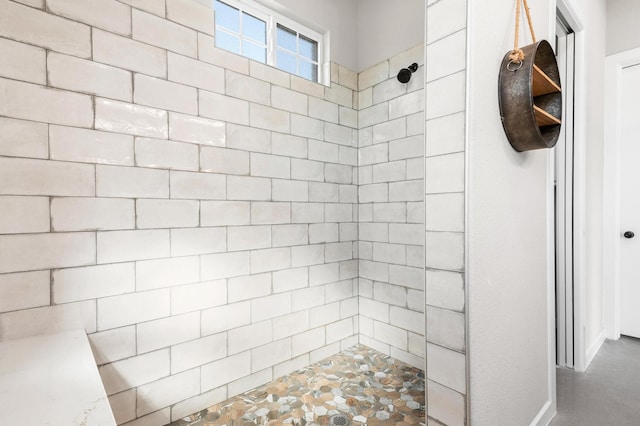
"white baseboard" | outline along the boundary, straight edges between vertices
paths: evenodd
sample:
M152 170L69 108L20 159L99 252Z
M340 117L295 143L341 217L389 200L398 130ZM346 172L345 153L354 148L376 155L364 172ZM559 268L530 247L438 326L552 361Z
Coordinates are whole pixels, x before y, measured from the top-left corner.
M600 349L605 340L605 332L603 328L595 340L589 347L586 352L585 361L585 371L593 360Z
M539 412L529 425L532 426L547 426L556 414L556 409L555 404L551 401L547 401L543 406Z

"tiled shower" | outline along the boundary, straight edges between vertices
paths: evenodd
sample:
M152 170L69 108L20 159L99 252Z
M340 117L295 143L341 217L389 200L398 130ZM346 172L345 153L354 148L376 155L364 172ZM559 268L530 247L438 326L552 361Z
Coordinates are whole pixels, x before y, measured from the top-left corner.
M434 367L427 366L429 415L446 424L463 424L465 416L464 302L462 242L464 227L464 136L443 139L444 129L464 127L464 101L433 110L429 94L464 90L464 68L434 70L424 59L425 45L414 46L359 73L332 62L330 86L320 85L215 48L213 10L191 0L19 0L0 0L0 143L0 340L77 328L87 331L116 420L129 425L165 424L315 362L359 342L414 366L425 368L425 296L427 301L428 359L433 353ZM463 18L460 25L441 26L439 34L427 31L427 53L432 48L434 58L465 46ZM433 15L464 11L465 1L440 0L429 7ZM396 71L416 61L420 66L408 85L397 82ZM427 295L425 291L425 190L427 195ZM428 143L424 144L425 102Z

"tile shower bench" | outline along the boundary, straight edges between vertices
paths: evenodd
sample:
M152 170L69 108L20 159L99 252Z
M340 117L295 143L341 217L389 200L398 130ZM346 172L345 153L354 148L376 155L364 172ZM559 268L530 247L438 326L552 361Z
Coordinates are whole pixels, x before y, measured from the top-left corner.
M61 333L0 342L0 425L50 425L115 426L116 424L92 354L86 334L83 330L75 330Z

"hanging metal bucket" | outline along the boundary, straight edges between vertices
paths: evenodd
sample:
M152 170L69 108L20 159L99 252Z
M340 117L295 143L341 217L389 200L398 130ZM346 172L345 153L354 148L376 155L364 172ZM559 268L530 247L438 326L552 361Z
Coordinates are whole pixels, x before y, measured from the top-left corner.
M510 61L508 52L503 59L499 74L499 103L502 122L507 138L514 149L519 152L544 148L553 148L557 142L560 132L562 113L562 96L560 90L561 86L559 72L554 53L549 43L545 39L522 48L525 58L521 63L517 64Z

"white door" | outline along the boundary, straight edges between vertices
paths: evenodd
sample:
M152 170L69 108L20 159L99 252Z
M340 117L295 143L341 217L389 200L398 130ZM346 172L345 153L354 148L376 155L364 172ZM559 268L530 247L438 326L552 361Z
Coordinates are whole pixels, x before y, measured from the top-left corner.
M620 194L621 198L620 223L620 328L621 334L640 338L640 103L640 64L622 69L620 117L621 151L620 168Z
M556 219L555 223L556 269L556 361L559 366L573 368L574 364L574 320L573 255L573 140L574 67L575 35L560 17L556 26L556 57L560 74L563 108L561 132L554 150L555 158L555 207Z

